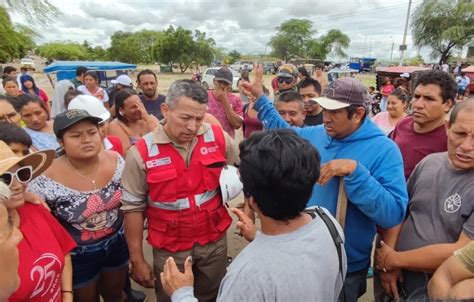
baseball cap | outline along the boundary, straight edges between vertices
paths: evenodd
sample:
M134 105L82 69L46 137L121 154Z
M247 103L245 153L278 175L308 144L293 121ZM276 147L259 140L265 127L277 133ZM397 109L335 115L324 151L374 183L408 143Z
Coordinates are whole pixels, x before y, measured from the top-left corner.
M401 74L400 73L400 77L406 78L410 78L410 74L406 72Z
M226 82L231 85L232 85L233 79L233 75L231 71L226 67L222 67L216 71L214 79L217 81L222 81Z
M119 84L121 85L130 87L133 86L133 82L132 82L131 78L126 75L119 75L119 76L115 78L117 79L111 80L111 83L115 84Z
M367 90L360 81L351 77L345 77L336 80L330 83L323 91L321 97L315 99L324 109L331 110L335 110L347 107L354 105L365 106L366 101L368 95Z
M78 109L87 111L90 115L99 118L103 121L107 121L111 115L109 111L108 111L100 100L93 96L87 95L80 95L72 99L68 106L68 110L74 109Z
M71 109L57 115L54 120L53 129L56 136L59 132L66 129L83 120L89 120L98 123L102 122L102 119L97 117L91 116L87 111L79 109Z
M292 64L285 64L280 67L278 72L277 77L292 77L296 78L297 76L297 67Z

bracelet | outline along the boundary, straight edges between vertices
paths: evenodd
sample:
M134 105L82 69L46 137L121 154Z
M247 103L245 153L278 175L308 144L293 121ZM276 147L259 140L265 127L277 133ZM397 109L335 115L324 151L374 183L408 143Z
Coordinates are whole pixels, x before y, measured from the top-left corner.
M68 293L73 294L73 291L69 290L61 290L61 293Z

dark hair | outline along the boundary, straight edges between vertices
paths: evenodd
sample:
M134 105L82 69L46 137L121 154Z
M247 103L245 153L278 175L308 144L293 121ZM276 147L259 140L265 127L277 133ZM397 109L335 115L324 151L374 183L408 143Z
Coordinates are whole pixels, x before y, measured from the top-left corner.
M4 74L8 75L9 74L12 72L17 71L17 68L16 68L12 66L6 66L3 70Z
M76 77L80 76L84 74L90 70L87 67L83 66L78 66L76 70Z
M145 70L140 71L137 76L137 83L140 83L140 77L143 75L150 74L148 75L153 75L156 81L157 78L156 75L152 70L148 69L143 69Z
M68 106L72 99L79 95L83 95L83 93L81 91L71 88L65 93L63 100L64 98L64 103L66 110L68 107Z
M243 184L243 191L246 196L252 196L263 215L279 221L286 221L297 217L306 207L320 173L320 157L318 151L306 140L299 137L292 129L277 129L260 132L254 132L251 136L240 143L240 172Z
M15 84L18 85L18 83L16 79L16 78L11 77L7 76L8 77L4 77L2 83L3 87L5 87L6 83L11 82L17 83Z
M14 98L14 100L13 105L16 111L21 113L22 108L30 103L35 103L39 105L47 114L47 120L51 119L50 118L50 115L48 111L44 102L37 97L35 97L29 94L22 94Z
M304 110L304 103L302 97L296 92L292 90L288 91L287 91L279 95L278 100L277 98L276 102L288 103L292 102L296 102L300 105L300 109L303 110Z
M457 119L458 114L462 111L464 110L470 113L473 112L474 114L474 101L473 99L469 99L469 100L464 101L455 105L452 110L450 115L449 118L448 124L451 125L455 123Z
M298 86L297 84L298 92L301 88L305 88L312 85L317 93L320 95L322 91L322 89L320 83L314 79L310 77L308 77L299 82Z
M85 72L84 77L89 76L95 79L95 80L98 85L100 84L100 80L98 75L96 71L91 70L87 70L89 71Z
M410 97L405 89L401 87L397 87L390 95L392 95L396 97L396 98L402 101L402 103L406 104L407 103L410 101Z
M121 113L120 115L120 109L123 108L125 100L132 96L137 94L134 90L126 88L116 93L114 104L115 104L115 116L121 121L125 123L129 122L128 121Z
M368 89L372 91L375 91L375 87L373 86L369 86Z
M364 108L365 110L364 114L360 122L361 123L363 123L367 115L367 109L365 106L359 105L355 105L351 104L350 106L346 107L345 108L347 112L347 115L348 119L352 119L357 110L357 108Z
M35 93L36 96L39 96L40 92L32 76L27 74L25 74L20 77L21 86L21 90L25 93L29 93L29 91L27 87L26 87L24 83L27 81L31 81L33 85L32 88Z
M20 69L20 71L27 71L28 69L24 66L23 65Z
M298 72L302 74L304 74L302 75L306 78L310 78L310 76L308 72L304 66L302 66L298 68Z
M435 85L439 87L441 91L441 96L443 100L443 103L445 103L449 100L454 101L456 97L457 91L457 85L455 81L451 77L448 73L441 71L437 70L428 71L423 73L420 77L416 83L415 88L419 85L425 86L431 84Z
M314 69L320 69L324 70L324 65L320 64L316 64L314 67Z
M4 141L4 142L8 145L12 143L20 143L28 147L29 149L32 145L32 139L24 129L14 124L6 122L0 122L0 140Z

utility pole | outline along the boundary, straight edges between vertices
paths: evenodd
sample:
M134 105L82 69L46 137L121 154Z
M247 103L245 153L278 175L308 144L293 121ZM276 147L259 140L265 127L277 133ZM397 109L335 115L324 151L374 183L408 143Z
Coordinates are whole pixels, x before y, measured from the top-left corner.
M412 4L412 0L409 0L408 8L407 13L405 27L402 45L400 45L400 49L401 53L400 57L399 66L402 66L403 64L403 60L404 52L407 48L406 41L407 32L408 28L410 14L411 4Z
M392 63L393 54L394 46L394 42L392 39L391 53L390 59L390 63Z

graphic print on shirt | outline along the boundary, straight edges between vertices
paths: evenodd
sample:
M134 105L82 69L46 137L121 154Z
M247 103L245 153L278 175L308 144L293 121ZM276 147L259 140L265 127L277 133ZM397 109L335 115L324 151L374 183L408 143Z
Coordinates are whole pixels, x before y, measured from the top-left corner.
M46 295L52 295L51 301L55 301L60 292L59 274L55 272L62 272L62 266L60 261L55 254L47 253L43 253L33 264L32 269L30 273L30 277L33 284L35 284L34 289L29 299L32 299L36 297L42 297Z
M115 191L114 195L109 199L111 200L103 199L99 194L93 194L89 196L84 210L80 217L85 220L82 223L74 225L77 228L82 232L81 240L85 241L92 240L97 240L110 234L114 231L112 227L117 219L119 214L119 208L121 196L121 191Z
M444 210L448 213L453 213L457 212L460 208L462 204L462 200L460 195L457 193L455 193L447 198L445 201L444 206Z

